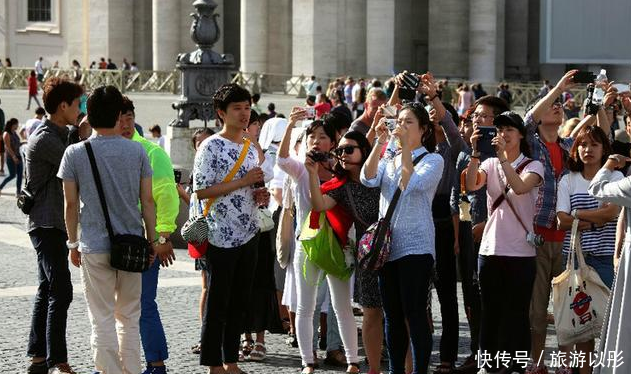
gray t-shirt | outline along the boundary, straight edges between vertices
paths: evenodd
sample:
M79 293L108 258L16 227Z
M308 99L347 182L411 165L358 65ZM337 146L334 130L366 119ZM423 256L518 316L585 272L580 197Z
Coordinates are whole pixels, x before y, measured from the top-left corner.
M151 177L152 173L151 167L146 153L140 144L123 138L119 136L98 136L89 140L93 149L105 196L108 210L114 234L132 234L142 236L144 231L141 213L139 208L140 188L141 179ZM81 233L80 242L80 248L83 253L107 253L110 249L110 241L106 227L105 221L92 171L86 149L83 143L78 143L68 147L64 154L57 176L61 179L75 181L79 188Z

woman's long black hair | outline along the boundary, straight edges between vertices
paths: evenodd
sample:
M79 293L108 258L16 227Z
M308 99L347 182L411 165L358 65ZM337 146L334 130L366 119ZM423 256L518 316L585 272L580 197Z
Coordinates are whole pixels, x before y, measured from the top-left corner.
M434 128L430 120L429 115L427 111L422 103L410 103L403 106L400 111L408 109L414 114L418 121L420 126L424 131L421 141L423 146L431 153L435 152L436 146L436 142Z
M369 142L365 136L361 132L357 131L348 131L342 138L352 140L356 142L362 155L361 162L361 166L365 163L371 151L371 147ZM337 158L336 162L333 168L333 172L338 178L342 178L347 177L349 172L342 167L341 162L341 157Z

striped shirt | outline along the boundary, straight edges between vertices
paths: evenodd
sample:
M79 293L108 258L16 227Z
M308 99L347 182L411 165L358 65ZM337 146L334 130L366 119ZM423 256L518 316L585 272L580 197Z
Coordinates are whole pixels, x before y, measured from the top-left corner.
M559 183L557 199L557 212L564 212L570 215L572 210L576 209L580 210L597 209L601 207L601 203L588 193L588 189L590 181L585 179L580 172L572 172L562 177ZM581 232L581 243L582 251L586 254L588 253L595 256L610 256L614 254L616 227L617 219L608 222L602 227ZM567 230L563 246L563 252L568 254L571 235L571 230ZM614 171L611 177L612 182L623 178L622 172Z

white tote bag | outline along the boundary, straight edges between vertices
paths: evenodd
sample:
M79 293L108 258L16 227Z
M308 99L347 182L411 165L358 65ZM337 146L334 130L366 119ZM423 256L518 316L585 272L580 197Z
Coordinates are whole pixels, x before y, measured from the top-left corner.
M554 316L557 337L559 345L570 345L591 340L599 337L607 306L610 290L602 281L596 270L586 264L583 256L578 228L578 220L574 220L572 227L572 233L570 243L570 250L565 271L552 280ZM578 262L578 269L575 269L575 255Z

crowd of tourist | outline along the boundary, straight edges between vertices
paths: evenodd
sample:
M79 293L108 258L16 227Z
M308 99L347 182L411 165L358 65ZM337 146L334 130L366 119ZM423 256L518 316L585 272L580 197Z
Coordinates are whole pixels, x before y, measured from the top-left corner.
M172 241L181 200L190 207L190 216L181 231L201 276L199 341L191 348L211 374L243 373L239 362L266 360L266 333L287 334L287 344L299 350L303 374L311 374L319 367L318 349L325 350L324 363L344 367L347 373L359 373L365 362L368 374L428 373L434 337L440 340L435 373L548 373L543 354L551 316L559 334L559 352L591 354L628 348L628 322L624 320L629 245L625 232L631 225L625 206L631 207L631 184L624 174L630 161L631 97L605 82L600 102L589 95L574 121L567 119L576 70L570 70L552 87L548 83L522 116L512 110L509 87L502 84L496 95L487 95L479 84L463 84L453 91L447 80L438 81L430 74L400 73L387 82L337 79L324 89L313 77L305 83L306 102L283 117L271 103L265 113L259 104L260 97L233 83L220 87L211 99L221 130L199 129L191 137L195 160L190 179L173 170L159 125L150 129L159 144L149 141L136 128L134 103L111 85L92 90L82 111L83 87L69 79L49 78L43 83L43 108L22 130L14 117L6 122L2 141L9 174L0 186L17 177L18 206L28 215L28 233L37 254L39 282L28 343L29 373L73 373L67 352L66 319L73 295L68 262L80 268L90 325L95 373L165 373L170 353L156 300L160 270L176 261ZM610 305L582 304L564 309L556 291L577 266L587 281L602 284ZM469 357L459 363L458 276L471 339ZM553 367L557 374L590 373L592 368L567 361ZM441 336L433 335L432 289L436 289L442 322ZM566 324L590 326L590 333L567 332ZM554 316L547 314L552 289L555 301ZM353 316L358 311L364 315L360 331ZM624 111L624 128L618 129L618 115ZM359 358L360 332L366 358Z

